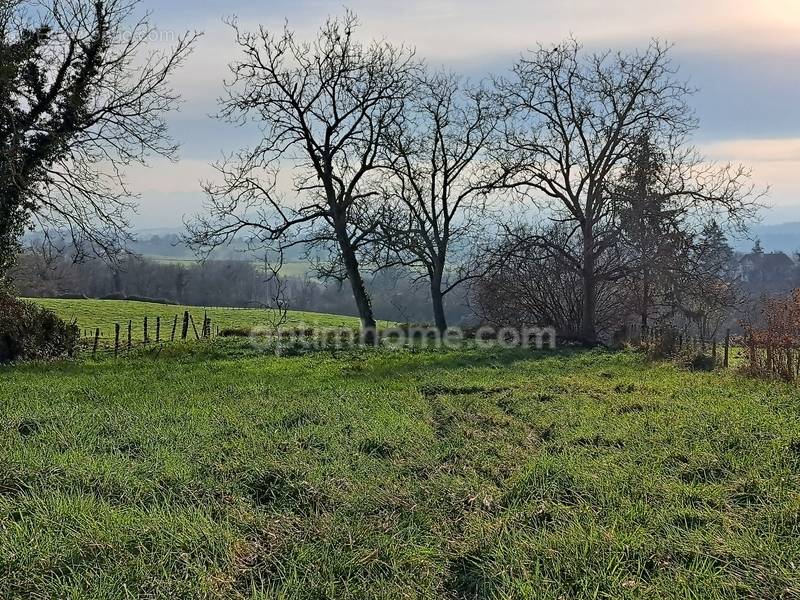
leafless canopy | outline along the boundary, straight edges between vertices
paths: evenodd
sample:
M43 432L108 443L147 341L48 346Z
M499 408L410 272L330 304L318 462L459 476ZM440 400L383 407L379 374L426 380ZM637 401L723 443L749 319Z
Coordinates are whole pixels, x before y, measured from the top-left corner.
M497 82L507 110L505 138L508 149L507 163L517 169L516 185L541 206L551 219L567 224L572 231L568 239L579 239L579 245L560 246L543 237L539 240L580 273L583 289L582 332L587 341L597 340L596 302L598 281L620 276L618 262L600 259L616 248L618 233L613 195L609 193L612 180L633 154L638 141L646 131L668 157L663 183L668 197L684 211L707 211L742 223L752 212L755 198L745 168L710 164L685 141L697 124L686 100L693 90L679 78L669 59L669 47L654 41L645 52L588 54L573 39L553 48L541 48L518 61L511 78ZM612 270L606 273L599 265L606 265Z
M396 130L391 131L386 144L391 166L385 172L385 194L390 210L386 211L378 246L389 253L378 261L386 265L400 264L420 269L430 285L435 323L441 331L447 328L442 298L468 279L480 276L488 268L483 251L490 238L492 212L489 199L494 189L505 180L506 172L497 165L492 156L497 144L498 123L501 115L491 91L482 86L467 86L458 76L444 72L426 73L416 83L414 96Z
M379 41L365 45L356 40L357 19L349 12L342 19L329 19L313 42L300 42L288 27L276 34L263 28L254 33L242 31L235 21L231 23L242 55L231 67L233 77L226 85L229 94L222 102L221 117L237 123L256 122L261 128L261 142L223 159L216 166L220 180L205 185L208 197L207 212L189 224L190 242L203 251L229 242L235 235L246 235L253 246L273 245L277 240L282 247L302 243L327 245L338 258L334 268L325 273L349 279L364 328L374 328L375 322L360 271L359 255L376 231L382 204L377 200L373 174L384 165L384 135L397 121L411 92L410 77L418 68L412 51ZM280 176L293 181L292 185L281 185Z
M148 50L148 43L159 34L147 16L138 13L138 0L50 0L41 2L19 0L3 2L0 12L0 59L5 77L0 85L2 192L0 196L1 262L5 267L22 228L34 221L45 234L74 244L77 250L113 256L129 235L126 219L134 197L125 182L124 171L131 164L143 164L151 156L173 158L178 148L167 132L166 114L177 107L179 96L170 86L169 79L190 52L198 34L180 35L168 50Z

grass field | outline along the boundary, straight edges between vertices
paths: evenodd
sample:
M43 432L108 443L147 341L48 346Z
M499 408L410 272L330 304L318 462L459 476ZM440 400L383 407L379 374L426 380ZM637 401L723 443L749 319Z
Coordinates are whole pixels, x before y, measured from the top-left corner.
M143 317L148 316L151 339L155 334L155 319L160 316L162 320L162 335L170 335L175 316L179 315L179 325L185 310L189 310L198 329L202 326L204 313L207 312L212 321L212 327L228 328L258 326L270 324L268 311L261 309L218 308L205 309L201 307L166 305L154 303L123 300L94 300L36 299L31 300L55 312L62 318L68 321L76 320L81 329L93 330L100 328L102 337L113 336L114 324L119 322L124 331L129 320L133 321L132 337L140 341L143 337ZM353 328L360 326L358 318L307 312L291 311L288 316L287 327L300 326L308 327Z
M125 359L0 368L0 598L10 598L732 598L800 597L800 398L796 387L741 379L733 373L693 374L628 353L584 352L547 354L491 349L324 352L292 357L260 356L242 339L167 347L156 359L149 352Z
M303 277L313 271L313 264L308 261L290 261L286 260L283 264L280 272L283 277ZM153 255L144 255L145 258L164 264L168 264L183 265L187 267L198 266L198 259L193 257L191 258L182 258ZM264 263L261 261L250 261L255 268L264 271Z

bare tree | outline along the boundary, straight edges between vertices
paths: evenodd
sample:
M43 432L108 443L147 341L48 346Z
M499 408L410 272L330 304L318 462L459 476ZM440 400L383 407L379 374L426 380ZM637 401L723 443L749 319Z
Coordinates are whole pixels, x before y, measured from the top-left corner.
M147 51L147 43L155 31L147 16L137 16L138 0L3 0L0 6L0 142L0 279L11 265L23 229L35 222L49 241L71 243L79 254L90 251L113 257L128 236L126 217L134 199L123 178L126 166L145 163L151 155L174 158L177 146L168 135L165 116L180 100L167 81L190 52L197 33L181 36L167 51Z
M221 116L232 122L256 121L264 138L255 147L242 150L216 164L222 183L207 183L207 213L188 224L190 242L197 248L208 250L226 243L246 231L251 248L280 242L284 248L297 245L323 246L335 255L334 267L324 274L349 280L367 341L374 339L375 318L361 272L360 255L376 231L381 205L376 199L373 174L383 166L384 133L398 121L411 90L410 77L418 68L411 50L379 41L366 45L356 41L357 18L349 11L343 18L328 20L312 43L300 42L288 27L276 34L261 27L257 33L243 32L236 23L232 23L243 58L230 66L234 78L226 84L229 96L223 101ZM277 181L280 172L292 176L295 198L287 200Z
M435 325L442 333L448 329L443 298L458 286L487 272L489 252L484 251L490 230L488 198L492 191L505 180L505 174L488 155L496 139L499 116L495 99L485 88L466 86L458 76L446 72L426 73L417 80L414 96L396 130L388 132L387 145L391 163L385 193L390 204L381 227L381 247L389 253L379 264L399 264L420 269L429 284Z
M564 258L564 253L579 251L568 246L579 242L571 237L571 228L564 224L551 224L543 231L524 226L507 227L501 241L494 249L496 268L480 278L472 288L472 301L477 314L482 320L498 327L529 325L557 328L560 340L580 340L580 326L583 301L580 274ZM619 326L624 317L626 296L618 283L604 280L599 283L597 294L597 323L600 328L611 329ZM548 240L548 244L541 243L542 238Z
M580 274L583 296L581 332L587 343L597 341L597 289L602 280L614 281L624 273L625 263L601 259L618 247L619 230L610 183L616 172L628 162L643 132L649 132L654 145L666 151L668 168L663 179L666 196L685 213L710 212L742 224L755 208L753 189L747 182L749 173L742 167L710 165L685 141L697 124L685 101L692 90L678 78L664 45L654 41L645 52L588 54L572 39L553 48L542 48L517 62L511 78L497 82L508 112L506 138L511 163L522 164L515 183L544 208L546 216L569 225L578 245L553 244L543 237L539 241L557 251Z
M265 252L263 263L266 276L265 281L268 299L262 306L266 311L267 321L271 328L271 334L276 337L280 334L280 328L288 322L289 304L287 295L288 289L288 283L282 275L282 268L284 264L284 255L280 248L277 252L277 259L273 259Z

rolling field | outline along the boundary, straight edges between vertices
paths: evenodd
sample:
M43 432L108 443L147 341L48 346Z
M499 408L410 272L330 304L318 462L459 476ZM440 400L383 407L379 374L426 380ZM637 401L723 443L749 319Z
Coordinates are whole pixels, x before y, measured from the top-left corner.
M286 260L282 266L281 271L281 275L287 277L303 277L313 271L313 264L307 261L291 260L293 261ZM162 264L170 264L183 265L188 267L192 267L198 265L197 257L183 258L153 255L142 255L146 258ZM253 266L263 272L264 270L264 263L260 261L250 261Z
M204 313L207 312L212 321L212 326L219 329L269 325L269 315L265 309L205 308L193 306L181 306L124 300L50 299L35 298L31 300L55 312L63 319L70 321L76 320L82 330L101 329L101 336L106 338L113 336L114 324L119 322L124 331L129 320L133 321L133 339L139 340L143 339L143 317L148 316L151 338L154 334L156 317L162 317L162 336L166 337L170 335L175 316L178 315L178 331L184 311L189 310L198 329L202 326ZM308 312L290 311L285 327L355 328L359 326L359 318Z
M0 597L5 598L629 598L788 598L800 596L800 397L796 387L742 379L732 373L695 374L630 353L586 352L542 353L467 347L456 350L355 350L280 357L259 354L245 340L218 340L169 346L157 358L145 352L125 359L0 367Z

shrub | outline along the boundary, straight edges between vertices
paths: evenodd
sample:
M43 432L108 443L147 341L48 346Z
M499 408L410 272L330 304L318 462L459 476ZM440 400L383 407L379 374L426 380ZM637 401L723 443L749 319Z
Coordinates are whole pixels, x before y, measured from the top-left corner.
M52 312L33 303L19 300L8 294L0 292L0 362L47 359L57 358L74 355L78 346L80 331L75 323L69 324L63 321Z
M154 298L146 296L132 295L127 295L116 292L101 297L98 299L105 300L117 300L134 301L168 305L176 305L176 303L170 301L162 298Z
M744 345L746 350L747 363L745 368L751 375L760 376L775 377L788 381L800 380L800 288L787 297L770 299L766 301L762 312L765 325L761 329L750 325L745 325Z
M695 353L688 355L685 359L685 364L691 371L704 371L709 372L714 370L717 365L717 361L715 357L701 352L699 353Z
M657 330L655 334L646 340L642 340L642 346L651 358L657 360L677 357L681 353L680 338L678 331L672 328L667 328L663 330Z
M57 294L51 297L58 299L69 300L84 300L89 298L83 294L66 293L64 294Z
M220 330L218 334L219 337L248 337L253 334L254 328L250 327L228 327Z

